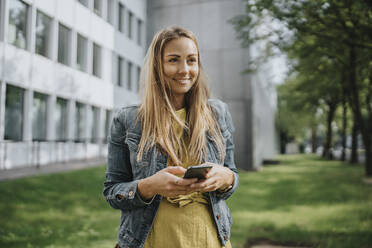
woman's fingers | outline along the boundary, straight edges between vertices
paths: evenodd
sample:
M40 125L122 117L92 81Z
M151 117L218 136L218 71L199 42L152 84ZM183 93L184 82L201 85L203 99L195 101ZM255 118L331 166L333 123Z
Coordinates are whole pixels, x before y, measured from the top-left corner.
M180 186L187 186L192 184L196 182L197 182L198 179L197 178L187 179L177 177L176 179L175 177L174 183L175 185Z
M207 179L197 181L199 180L197 178L185 179L176 175L184 175L186 169L182 167L178 166L170 166L160 171L159 170L157 178L156 183L158 190L157 192L162 195L167 197L169 196L173 196L189 194L191 192L199 191L200 192L207 192L214 191L221 187L223 181L223 177L225 173L223 169L218 166L214 166L208 173ZM152 185L155 186L155 184Z
M217 183L215 182L211 184L210 184L205 187L204 187L202 191L204 192L208 192L217 190L219 187Z
M217 183L217 182L216 178L212 177L209 178L198 182L191 185L190 184L190 188L191 188L196 191L208 192L209 189L212 189L214 188ZM209 190L211 191L213 190Z
M197 191L208 192L218 190L218 189L227 187L227 186L232 184L234 179L234 175L230 169L223 166L217 164L207 163L213 165L213 166L206 175L207 180L197 182L197 183L191 185L190 187Z
M193 191L192 190L189 186L187 186L169 185L166 190L165 189L162 195L165 196L172 196L185 195Z
M191 179L187 179L179 178L177 177L174 181L173 185L170 187L170 191L176 191L191 192L192 188L191 190L190 185L198 181L197 180L196 178Z
M179 175L183 176L186 171L186 169L180 166L168 166L168 167L163 170L168 172L174 175Z

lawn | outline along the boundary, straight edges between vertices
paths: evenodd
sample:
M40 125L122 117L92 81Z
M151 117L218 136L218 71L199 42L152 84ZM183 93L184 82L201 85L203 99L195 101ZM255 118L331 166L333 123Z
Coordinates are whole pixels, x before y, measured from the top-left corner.
M314 156L294 155L296 156L279 156L280 165L270 166L257 173L241 173L239 188L228 203L232 211L234 222L232 232L232 240L235 248L241 248L248 239L252 242L261 239L277 241L274 243L308 245L313 247L362 248L372 247L372 185L367 185L362 182L364 170L361 165L355 166L337 161L326 161Z
M240 172L240 187L228 202L233 214L234 222L232 232L232 243L234 248L243 248L248 239L252 242L261 239L271 240L278 243L297 244L309 244L315 247L359 248L372 247L372 185L362 184L362 179L364 171L362 166L353 166L339 162L326 162L314 156L297 156L279 156L280 165L269 166L258 172ZM109 207L102 195L105 167L101 167L58 174L33 177L4 182L0 182L0 247L8 248L23 247L74 248L80 247L101 248L114 246L120 212Z

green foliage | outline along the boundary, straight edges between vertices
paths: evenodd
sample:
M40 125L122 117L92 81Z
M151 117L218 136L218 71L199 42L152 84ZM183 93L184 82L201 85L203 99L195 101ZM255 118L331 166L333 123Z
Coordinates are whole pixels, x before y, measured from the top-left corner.
M325 0L318 1L306 0L302 1L292 0L277 1L273 0L245 0L246 8L245 12L231 20L243 45L247 47L259 41L266 40L272 45L267 47L279 49L287 54L290 61L291 71L286 82L292 85L294 80L299 87L283 86L292 90L294 97L290 94L283 94L283 89L279 89L279 112L278 122L282 130L294 130L291 135L301 135L302 131L295 131L302 125L309 127L313 126L315 117L309 119L310 123L304 123L303 113L305 108L310 115L315 113L314 109L323 109L327 114L328 128L332 122L334 111L343 99L347 100L359 122L360 130L368 150L366 164L369 169L367 174L372 174L372 166L368 167L372 162L372 144L368 145L372 139L372 130L371 126L372 118L372 68L371 64L372 52L372 27L371 23L372 11L372 4L368 1L361 0L349 1ZM297 109L292 107L288 108L288 102L300 103L297 99L300 95L303 100L301 105ZM270 32L259 32L263 24L269 26ZM331 132L326 132L330 138ZM266 56L271 54L266 52Z
M278 97L278 110L276 118L277 125L280 130L299 142L303 142L303 139L306 131L309 126L309 123L314 123L316 126L316 118L314 118L317 105L317 103L313 104L306 101L306 92L301 90L301 81L298 80L298 78L294 78L277 87Z

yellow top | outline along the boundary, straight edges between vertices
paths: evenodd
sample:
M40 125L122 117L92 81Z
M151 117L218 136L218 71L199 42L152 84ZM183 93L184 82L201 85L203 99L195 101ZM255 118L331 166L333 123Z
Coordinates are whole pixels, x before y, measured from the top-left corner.
M187 195L182 195L174 198L164 197L160 205L151 230L149 235L145 243L145 248L172 248L176 247L183 248L214 248L218 247L225 248L231 248L230 240L226 244L226 246L222 246L219 240L208 197L199 192L195 192ZM183 122L186 118L186 111L184 108L175 112ZM194 165L192 159L186 158L182 160L182 166L186 168L189 166ZM181 138L183 133L183 128L177 123L175 123L178 137ZM174 165L168 159L168 166Z

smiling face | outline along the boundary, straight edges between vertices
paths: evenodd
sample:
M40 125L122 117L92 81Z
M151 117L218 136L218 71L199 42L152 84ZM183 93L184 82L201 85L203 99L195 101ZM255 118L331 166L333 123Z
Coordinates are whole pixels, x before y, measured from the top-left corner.
M199 73L198 50L194 41L190 39L185 37L174 39L169 42L165 45L162 58L163 70L164 75L166 80L170 86L170 90L175 99L178 103L177 105L184 102L184 96L191 88L194 84L197 78Z

